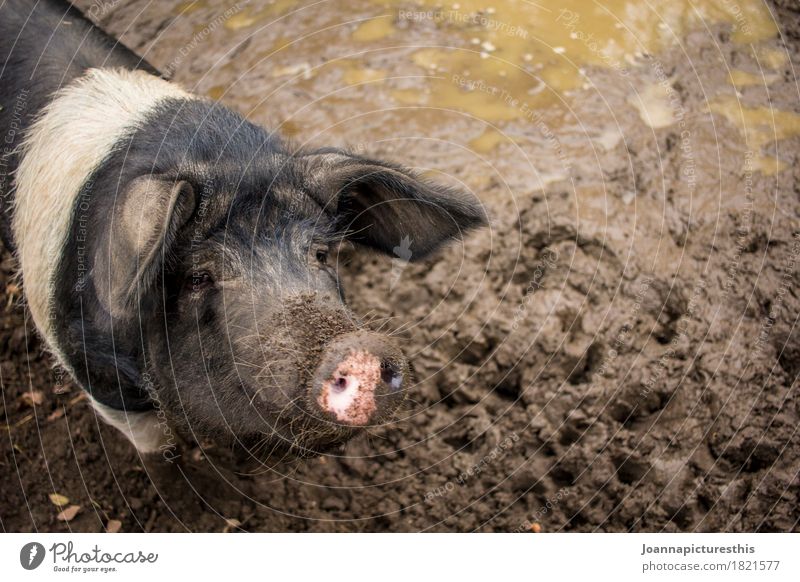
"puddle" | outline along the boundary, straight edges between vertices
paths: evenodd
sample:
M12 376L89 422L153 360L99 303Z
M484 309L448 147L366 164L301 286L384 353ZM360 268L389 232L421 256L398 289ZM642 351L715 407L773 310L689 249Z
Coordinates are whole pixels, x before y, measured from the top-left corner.
M353 40L361 42L371 42L383 39L393 34L396 30L391 16L388 15L375 18L361 24L354 32L352 36Z
M730 123L738 128L748 148L755 152L754 167L765 174L773 174L785 168L785 164L775 157L763 155L763 148L777 141L800 135L800 115L791 112L778 110L771 107L747 107L734 97L726 97L714 101L709 104L709 110L722 116Z
M264 24L269 20L281 15L299 4L296 0L269 0L256 2L252 0L239 11L240 4L235 4L227 10L233 14L225 18L224 27L232 31L248 28L258 24Z
M508 143L515 143L506 135L493 128L487 128L481 135L469 141L470 148L479 153L487 153L494 149L501 144Z
M645 126L657 130L684 125L685 116L702 113L698 108L683 110L671 70L653 80L652 73L665 50L684 42L693 31L725 29L752 62L720 63L727 73L723 83L738 90L774 84L782 78L778 71L786 64L786 53L767 42L778 34L770 12L760 0L680 0L654 5L632 0L540 0L467 0L443 3L439 0L358 0L348 3L347 15L332 13L330 4L277 0L232 6L226 18L217 22L223 34L235 34L255 40L246 52L220 67L230 67L230 86L216 85L204 91L213 99L221 99L227 90L235 94L248 116L257 121L275 109L263 98L263 93L240 81L256 72L255 84L270 80L290 98L307 98L314 104L302 114L319 116L303 125L338 124L342 119L359 117L362 111L383 111L381 119L370 120L379 139L413 127L446 139L456 139L481 155L525 141L520 134L574 133L577 125L592 143L607 151L615 148L621 139L620 131L603 126L610 122L607 113L593 121L577 110L592 93L604 99L612 86ZM194 12L215 23L205 0L178 4L175 12ZM755 166L767 174L783 167L774 159L762 155ZM750 130L750 147L760 150L766 143L763 129ZM710 109L732 119L729 105L717 101ZM281 25L264 26L279 17Z
M633 64L645 54L655 54L683 38L688 31L707 25L725 24L730 26L735 41L753 43L773 37L777 32L767 9L757 1L734 3L729 0L709 0L704 2L674 1L653 8L644 3L627 0L616 0L600 3L584 0L525 2L510 0L466 0L442 8L441 2L424 0L414 9L402 2L381 3L381 7L396 7L398 21L408 21L409 27L434 26L443 31L455 33L451 45L420 49L412 57L415 63L430 74L427 90L414 97L407 92L395 94L401 102L460 109L488 121L506 121L526 117L522 104L535 108L558 105L568 91L589 87L583 68L590 66L613 68L624 78ZM376 39L384 41L392 32L384 27L385 19L376 20L361 26L373 26ZM667 117L650 116L658 127L667 122ZM771 65L778 61L775 54L764 55Z
M380 69L376 69L364 67L362 63L354 59L346 59L338 62L337 66L342 72L344 82L348 85L355 85L380 81L385 79L390 75L387 71Z
M218 101L222 99L225 93L227 88L222 85L216 85L207 90L206 95L213 100Z
M787 55L785 50L761 46L757 46L752 50L758 60L761 67L773 69L779 69L785 66L787 62Z
M740 88L750 86L762 86L769 85L780 79L780 75L764 73L762 74L755 74L740 70L735 69L730 72L731 83L737 88Z
M756 44L777 34L768 9L758 0L737 1L729 0L678 0L653 6L634 0L609 0L601 3L590 0L541 0L537 2L518 0L465 0L448 4L436 0L357 0L348 3L348 13L353 15L349 38L366 50L376 46L419 46L410 58L428 76L423 88L400 88L393 93L399 103L456 109L492 122L526 119L526 108L558 107L570 91L592 87L586 76L586 67L605 67L619 72L621 83L642 56L656 54L680 41L691 30L719 24L728 26L736 42ZM230 32L255 27L295 9L305 14L332 9L324 3L319 6L288 0L272 0L267 3L249 3L243 7L233 6L223 24ZM770 68L780 67L786 57L779 51L757 48L760 59ZM175 12L200 10L205 1L180 3ZM324 24L313 33L321 47L331 43L331 34L323 34ZM360 82L352 66L347 73L347 84ZM380 77L366 73L366 80Z

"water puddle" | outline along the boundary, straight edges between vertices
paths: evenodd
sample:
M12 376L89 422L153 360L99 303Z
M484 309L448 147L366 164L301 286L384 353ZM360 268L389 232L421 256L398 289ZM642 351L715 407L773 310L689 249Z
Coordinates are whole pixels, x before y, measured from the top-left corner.
M780 75L764 73L760 74L755 74L740 70L735 69L730 72L731 82L735 88L739 88L751 86L762 86L769 85L780 79Z
M233 31L248 28L258 24L263 24L279 15L284 13L298 4L295 0L269 0L257 2L252 1L239 10L241 4L235 4L228 10L234 13L226 18L224 24L225 28Z
M777 110L771 107L747 107L735 97L725 97L714 101L709 104L709 110L722 116L730 123L737 127L742 136L747 147L755 153L754 168L765 174L773 174L785 168L785 164L775 157L763 155L763 149L767 146L781 140L800 135L800 115L790 112Z
M353 40L360 42L372 42L381 40L393 34L396 30L391 16L382 16L382 17L371 19L359 25L352 35Z
M413 96L406 91L394 94L400 102L463 110L487 121L505 121L525 118L527 109L558 105L569 91L588 87L584 68L592 66L612 68L625 77L633 64L645 54L655 54L681 40L690 30L717 24L730 25L734 41L754 43L773 37L777 31L768 11L762 3L755 1L734 3L730 0L674 1L654 7L633 0L614 0L601 3L590 0L574 0L533 2L517 0L466 0L448 5L435 0L423 0L411 8L406 2L380 3L381 7L395 10L398 22L405 22L409 27L434 26L453 39L446 46L422 48L413 54L413 62L430 74L426 89ZM362 25L356 32L365 32L358 39L386 41L394 32L384 16ZM667 122L662 113L649 116L659 128Z
M683 124L683 115L700 114L704 111L680 111L674 78L652 79L652 66L667 48L682 46L693 32L724 31L754 62L729 65L720 60L728 73L724 84L729 90L744 91L770 86L782 78L778 71L786 64L786 53L770 42L778 33L767 6L760 0L676 0L655 5L634 0L464 0L452 2L437 0L354 0L347 3L347 16L332 12L333 4L275 0L264 3L251 2L231 7L218 28L255 37L282 31L267 51L246 51L229 64L238 76L257 70L263 78L311 100L313 111L303 111L303 116L318 115L307 124L359 116L361 111L381 111L382 118L371 121L381 138L413 127L444 138L471 125L460 141L480 155L508 147L525 147L525 136L542 127L561 134L575 132L575 126L593 122L576 116L575 107L591 93L604 95L612 85L645 126L658 130ZM729 103L711 93L709 110L722 116L746 135L750 147L759 152L770 141L796 135L790 130L767 131L762 110L745 110L745 123ZM582 128L603 151L615 148L621 140L620 130L605 127L599 118L595 127ZM237 86L237 100L253 107L246 114L257 120L272 108L263 102L263 94L249 87ZM209 13L205 0L178 4L175 13ZM767 174L781 170L781 163L760 153L756 167ZM221 84L205 90L210 97L220 100L227 90ZM793 127L793 114L776 110L770 114ZM287 132L300 131L297 120L283 118ZM264 26L279 17L281 26Z

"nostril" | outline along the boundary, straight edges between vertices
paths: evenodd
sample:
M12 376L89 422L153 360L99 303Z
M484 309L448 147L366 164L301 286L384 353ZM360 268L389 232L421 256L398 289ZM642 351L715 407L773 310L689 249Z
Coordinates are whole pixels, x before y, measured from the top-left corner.
M307 403L312 406L308 411L312 414L322 413L321 420L331 421L350 426L365 426L371 423L382 423L392 416L404 399L406 388L411 379L409 367L400 350L382 338L373 334L359 332L333 340L325 349L312 379L307 388Z
M388 385L391 391L396 391L401 388L403 380L403 374L392 362L386 361L381 362L381 378L384 383Z
M347 376L339 376L337 375L334 379L333 386L332 384L333 391L339 393L344 392L347 388L348 384L348 380Z
M327 380L322 381L320 390L317 396L317 403L325 412L333 415L341 422L352 425L367 425L377 409L375 398L375 390L380 380L380 363L376 357L365 351L352 351L340 360L336 368Z

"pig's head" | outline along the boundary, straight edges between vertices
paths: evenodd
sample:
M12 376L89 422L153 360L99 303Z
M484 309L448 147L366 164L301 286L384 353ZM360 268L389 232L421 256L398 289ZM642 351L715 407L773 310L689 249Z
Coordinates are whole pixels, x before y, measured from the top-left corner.
M336 251L342 244L415 261L487 221L479 204L458 192L423 180L404 168L332 150L272 156L257 170L220 166L137 177L114 217L113 260L107 287L99 288L113 315L123 318L133 310L142 329L144 360L154 383L153 396L179 432L193 440L206 439L243 447L261 456L272 453L308 455L334 448L362 429L391 419L411 385L409 362L390 337L365 329L347 307L336 271Z

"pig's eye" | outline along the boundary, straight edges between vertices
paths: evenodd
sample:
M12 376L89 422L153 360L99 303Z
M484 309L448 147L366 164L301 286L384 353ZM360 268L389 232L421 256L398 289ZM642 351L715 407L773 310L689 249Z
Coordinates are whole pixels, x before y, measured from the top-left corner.
M186 278L185 283L185 288L187 291L195 293L214 285L214 281L210 274L206 272L195 272Z
M322 265L328 265L328 253L329 251L327 247L320 247L322 246L314 248L315 257L318 263Z

